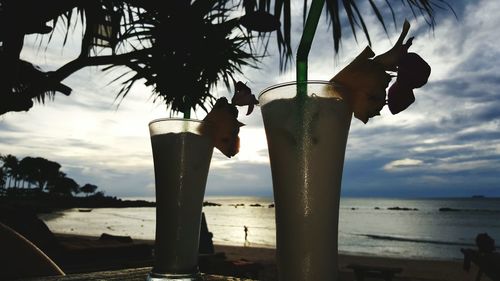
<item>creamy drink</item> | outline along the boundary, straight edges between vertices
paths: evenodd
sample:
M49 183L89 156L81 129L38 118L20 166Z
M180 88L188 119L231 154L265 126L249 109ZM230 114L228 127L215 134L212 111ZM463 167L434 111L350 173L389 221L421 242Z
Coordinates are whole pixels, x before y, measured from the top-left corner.
M162 129L158 130L161 134L154 134L150 123L151 137L154 163L156 194L156 231L155 256L156 260L151 276L157 278L149 280L176 280L175 275L184 280L196 280L196 278L188 279L182 275L198 274L198 250L202 205L208 172L213 150L212 144L209 138L190 132L161 133ZM170 277L161 279L162 275L167 275ZM178 120L170 122L187 122Z
M276 218L277 244L277 259L279 280L299 280L303 281L314 280L338 280L337 257L338 208L345 150L352 112L349 105L343 100L333 87L325 82L307 85L308 96L300 100L296 98L296 84L279 85L263 92L259 98L267 137L272 173Z

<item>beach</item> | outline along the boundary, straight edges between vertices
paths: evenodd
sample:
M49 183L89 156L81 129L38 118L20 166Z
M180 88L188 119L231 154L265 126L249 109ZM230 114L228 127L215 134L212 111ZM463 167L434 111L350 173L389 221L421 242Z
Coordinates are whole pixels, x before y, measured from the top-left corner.
M395 280L430 280L451 281L474 280L478 269L473 266L469 272L464 271L462 267L462 261L429 260L407 259L401 259L372 256L359 256L353 255L339 254L339 268L342 280L354 280L353 272L346 267L350 264L359 264L373 266L394 267L398 267L402 268L402 272L396 276ZM240 247L216 245L216 251L225 252L228 259L245 259L256 262L262 263L269 266L268 270L275 269L275 249L247 247ZM489 280L484 275L482 280ZM262 279L265 280L273 280L271 279Z
M340 204L339 257L338 264L341 280L355 280L352 265L385 267L400 269L393 280L463 281L476 279L478 269L474 264L469 272L464 271L462 248L476 249L475 240L477 233L487 232L494 238L499 237L498 230L499 223L495 218L498 211L498 199L492 200L463 199L443 200L349 199ZM37 214L39 229L35 231L35 221L18 218L18 225L44 246L43 250L48 254L53 253L57 264L68 274L135 268L151 267L154 262L153 252L155 227L154 208L149 207L131 208L75 208ZM200 271L210 274L245 277L257 280L277 280L274 217L274 209L270 206L272 202L269 198L210 198L215 204L208 204L203 209L215 248L213 253L200 255L199 261ZM248 227L248 240L245 241L244 225ZM491 281L484 275L481 280ZM5 219L12 218L4 212Z
M440 260L392 258L377 256L362 256L340 253L339 258L339 268L341 281L348 281L355 280L353 271L346 267L351 264L358 264L368 266L395 267L402 269L401 273L395 275L394 281L408 281L412 280L419 281L462 281L475 280L478 268L473 265L468 273L462 269L463 262L459 260ZM275 248L268 248L222 245L214 245L216 254L212 256L201 256L200 261L200 269L204 272L212 274L245 276L264 281L276 280ZM94 262L94 264L88 262L80 266L75 265L66 273L73 273L120 269L125 268L150 267L154 261L149 258L131 258L127 260L121 260L113 264L110 260L105 264ZM99 237L62 234L55 235L67 245L72 245L76 247L94 247ZM153 245L155 241L149 240L133 240L134 245L146 244ZM493 281L484 275L481 280L488 281ZM103 247L103 243L98 243Z
M487 233L496 240L500 239L500 199L476 199L470 198L448 199L425 199L341 198L339 218L339 251L350 255L363 256L380 256L392 258L406 258L424 260L459 260L463 258L460 248L474 248L476 235L480 233ZM275 248L276 235L274 209L269 207L273 198L245 197L210 197L205 200L221 205L203 207L209 230L213 235L212 239L214 244L235 246L249 246L263 248ZM95 236L105 233L130 236L135 239L155 240L155 209L149 206L141 208L95 208L90 212L82 212L78 209L70 209L39 215L53 233L59 233ZM248 241L245 241L244 226L248 227Z
M487 233L496 240L500 235L500 222L496 219L500 213L500 199L457 198L443 199L341 198L339 230L339 268L342 280L354 280L353 270L346 266L353 264L402 268L400 273L396 274L396 280L435 280L452 281L475 280L478 269L474 265L468 273L463 270L463 255L460 248L476 249L475 238L478 233ZM205 199L215 204L207 204L203 208L217 255L200 257L200 268L206 273L245 276L260 280L276 280L274 211L272 198L246 197L209 197ZM155 209L150 207L135 208L94 208L87 213L77 209L69 209L39 215L51 231L74 245L81 244L91 246L93 242L78 241L77 236L95 240L103 233L120 236L130 236L134 244L153 245L155 229ZM69 270L77 272L115 269L125 267L143 267L152 265L152 258L138 257L133 254L127 259L122 259L113 264L112 259L102 260L101 264L91 264L73 263ZM248 240L245 241L244 226L248 227ZM484 275L481 280L490 281Z

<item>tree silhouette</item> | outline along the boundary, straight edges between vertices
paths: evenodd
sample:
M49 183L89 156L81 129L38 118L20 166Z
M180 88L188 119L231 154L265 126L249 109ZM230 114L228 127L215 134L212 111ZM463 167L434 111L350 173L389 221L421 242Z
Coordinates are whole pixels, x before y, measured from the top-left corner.
M23 187L26 181L31 187L31 184L36 184L38 189L41 191L43 190L47 182L52 179L56 179L59 175L59 170L61 165L55 162L39 157L34 158L29 156L24 158L15 165L15 160L11 158L9 166L13 165L17 168L14 169L16 174L15 178L23 181Z
M0 166L0 188L5 188L7 175L6 174L5 169L3 165L3 157L4 157L1 153L0 155L0 161L2 162L2 166Z
M30 184L35 182L35 180L37 170L37 166L34 160L34 158L30 157L24 157L19 163L20 174L22 179L27 182L29 187L32 185Z
M80 191L86 194L87 197L91 194L95 193L98 187L95 185L87 183L81 187L80 186Z
M72 179L66 176L66 174L62 172L59 172L59 176L48 183L47 188L48 189L50 194L53 194L59 196L65 196L67 197L72 196L72 193L78 193L79 191L79 185Z
M6 175L4 171L3 167L0 167L0 188L4 189L5 188L6 180Z
M8 178L8 187L12 187L12 180L14 180L14 188L17 188L17 181L19 177L19 171L20 173L19 166L19 161L17 157L10 154L9 154L5 156L2 156L3 168Z
M105 196L105 192L103 191L100 191L96 192L96 193L92 195L92 197L99 198L104 198Z
M28 156L19 161L17 157L9 154L7 155L0 155L0 160L3 164L0 168L0 188L6 188L6 180L8 177L9 183L8 187L18 188L17 182L20 180L27 182L29 188L34 183L39 192L46 190L50 193L57 195L70 196L73 194L77 194L82 191L88 194L94 193L97 188L97 186L88 183L83 186L81 191L78 184L72 179L67 176L64 172L60 171L61 166L58 162L51 161L41 157L32 157ZM14 182L14 186L9 185L12 181Z
M59 175L60 170L61 166L59 163L47 160L47 159L40 157L32 158L34 157L26 157L21 160L22 173L26 174L30 181L36 183L39 190L42 191L45 187L48 182L56 179Z
M117 96L124 98L135 83L140 81L151 87L155 100L161 99L173 112L182 111L189 115L190 110L199 107L206 110L206 103L213 103L212 89L221 80L229 87L235 73L240 73L243 66L247 65L256 67L261 56L266 54L268 39L266 33L275 30L281 60L280 67L285 70L292 57L292 33L291 0L219 0L181 0L159 1L135 0L49 0L39 1L17 0L0 0L0 110L0 115L6 112L28 110L32 107L34 100L42 103L57 92L69 95L72 89L60 82L78 70L87 66L106 65L105 71L119 67L127 67L130 75L115 78L123 84ZM53 26L62 22L70 32L75 15L81 18L84 29L81 39L81 51L78 57L54 71L44 71L19 57L24 44L23 39L26 34L53 34ZM360 9L359 0L326 0L326 11L334 40L334 49L338 51L344 25L357 37L357 31L361 30L371 44L368 28L363 18L365 10ZM435 10L449 5L443 0L400 0L397 11L406 11L425 18L429 25L433 26ZM396 24L395 9L390 1L365 0L385 31L388 27L383 17L391 17ZM304 0L304 19L307 12L308 1ZM262 42L263 49L255 48L255 42Z

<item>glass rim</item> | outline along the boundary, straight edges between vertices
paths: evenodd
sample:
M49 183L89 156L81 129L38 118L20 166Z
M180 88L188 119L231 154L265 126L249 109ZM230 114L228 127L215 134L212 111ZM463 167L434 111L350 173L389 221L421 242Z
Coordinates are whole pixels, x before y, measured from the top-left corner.
M154 123L165 121L176 121L189 122L202 123L202 120L194 119L189 119L177 117L172 118L166 117L162 117L164 118L159 118L151 120L148 124L148 126Z
M304 82L292 81L283 82L276 84L272 85L266 88L259 93L257 99L260 99L261 96L268 92L277 88L279 88L287 86L296 85L300 83L313 84L321 85L321 84L325 85L329 85L342 88L342 86L338 83L332 81L324 80L308 80Z

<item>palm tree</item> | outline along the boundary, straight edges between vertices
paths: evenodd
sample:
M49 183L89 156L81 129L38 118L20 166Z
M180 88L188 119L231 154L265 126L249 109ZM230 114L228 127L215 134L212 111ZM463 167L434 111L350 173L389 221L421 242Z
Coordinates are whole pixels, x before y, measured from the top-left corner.
M58 177L61 166L58 162L51 161L41 157L25 157L20 161L19 165L21 177L30 184L35 183L39 191L43 191L44 188L49 181Z
M33 157L25 157L19 162L19 166L21 177L23 181L23 188L25 182L28 182L28 186L29 188L33 182L34 184L35 180L34 180L37 170L36 164Z
M5 181L6 175L4 171L3 167L0 167L0 189L4 189L5 188L6 180Z
M0 166L0 188L3 189L5 188L6 182L6 174L5 170L3 166L3 157L4 157L1 153L0 156L0 161L2 162L2 166Z
M0 83L0 114L11 111L28 110L32 105L32 99L41 102L59 92L69 95L72 90L60 82L82 67L94 65L107 65L107 70L125 66L129 69L129 76L116 77L123 85L117 95L120 99L126 97L133 85L140 81L152 87L155 100L161 99L173 112L182 111L189 117L190 110L199 107L206 110L205 103L213 103L214 97L211 91L221 80L229 87L234 75L245 65L257 67L259 59L266 53L268 40L267 32L276 30L282 69L287 68L292 57L292 33L291 0L219 0L186 0L158 1L136 0L46 0L35 3L25 0L0 0L0 69L4 76ZM79 57L54 71L44 72L30 63L19 59L19 54L22 49L24 35L34 33L49 33L53 30L46 22L57 23L63 21L68 27L68 33L74 16L80 16L85 26ZM326 9L334 40L334 49L338 50L345 26L349 27L354 36L361 30L371 44L368 28L358 0L326 0ZM366 0L384 30L387 25L383 12L387 10L395 23L395 6L408 8L409 13L423 16L430 26L434 25L435 9L449 7L445 0L404 0L393 3L386 1L382 4ZM259 53L254 42L261 42L264 50ZM304 0L304 19L308 9L308 1ZM107 49L111 55L96 55ZM16 29L6 28L15 25Z
M17 157L10 154L7 155L2 157L3 164L3 168L9 180L8 183L8 187L12 187L11 182L12 184L12 180L14 180L14 188L17 188L17 183L19 176L19 161Z

